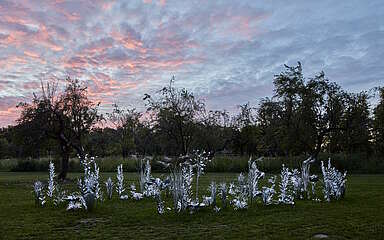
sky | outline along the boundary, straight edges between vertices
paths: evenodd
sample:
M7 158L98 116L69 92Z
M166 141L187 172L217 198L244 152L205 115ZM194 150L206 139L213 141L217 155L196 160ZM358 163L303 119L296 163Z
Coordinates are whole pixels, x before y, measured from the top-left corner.
M152 94L167 84L173 75L176 79L175 86L188 88L205 101L208 109L234 111L238 105L246 103L257 104L261 98L273 95L273 76L283 70L283 64L295 65L298 61L302 62L304 75L310 77L322 70L330 80L335 81L348 91L356 92L384 84L384 4L383 0L313 1L305 0L301 1L255 0L244 1L132 0L110 1L90 0L86 1L44 0L32 1L0 0L0 127L13 124L19 115L18 103L31 101L34 92L39 93L40 82L58 79L62 82L66 76L79 79L87 85L92 100L101 102L101 112L110 111L113 103L126 107L135 107L139 110L146 109L142 100L144 93Z

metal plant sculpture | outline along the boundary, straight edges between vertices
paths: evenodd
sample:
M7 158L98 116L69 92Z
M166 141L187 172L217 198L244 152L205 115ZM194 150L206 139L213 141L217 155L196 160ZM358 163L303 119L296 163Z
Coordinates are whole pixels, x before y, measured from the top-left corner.
M267 186L262 187L262 200L265 205L269 205L273 203L272 198L273 200L273 197L276 192L274 188L275 188L275 183L276 177L274 176L267 181L272 185L269 187L265 187Z
M207 153L204 151L194 150L190 159L191 164L196 168L196 185L195 202L198 203L199 203L199 195L198 191L199 187L199 180L200 176L204 174L204 170L209 160L209 152Z
M173 210L166 206L162 196L172 193L174 209L177 213L188 209L192 212L201 208L211 206L216 213L229 204L236 210L248 208L248 201L253 201L256 197L261 196L261 201L266 205L278 203L289 204L294 204L295 197L303 199L304 193L315 201L320 201L316 194L316 185L319 176L309 174L309 166L313 161L312 157L306 160L302 164L301 172L297 169L291 170L283 165L280 176L278 201L273 199L276 194L275 185L277 184L275 176L269 177L267 185L259 186L259 182L266 174L257 168L256 161L248 160L249 172L247 178L241 173L235 182L230 183L229 186L224 182L217 185L214 181L208 186L209 196L203 196L203 201L199 202L198 194L199 177L204 173L204 169L208 160L204 152L195 151L192 156L182 156L176 159L165 158L163 165L170 168L170 176L164 179L151 177L151 167L149 159L141 162L139 185L141 192L137 192L134 183L130 187L130 195L125 193L123 167L121 163L117 168L117 180L116 185L110 177L105 183L107 199L112 199L113 190L115 184L117 193L120 199L128 199L131 195L132 199L139 200L145 197L152 197L155 201L158 214L163 214L167 210ZM84 171L84 176L78 180L78 190L66 196L64 191L60 191L59 185L55 183L54 163L50 162L49 167L49 177L46 192L41 181L34 182L34 193L36 205L44 206L47 198L53 199L54 205L59 206L64 200L68 201L67 210L80 209L91 210L98 201L102 200L102 194L99 184L99 169L94 158L90 158L86 155L81 161ZM323 175L324 197L326 201L337 200L344 196L346 184L346 172L342 173L331 166L330 159L326 167L322 161L321 166ZM192 185L194 174L196 168L196 192L195 201L192 200ZM307 189L311 183L311 194ZM217 194L221 200L217 203Z
M131 195L134 200L141 200L143 198L143 194L136 191L136 186L133 184L131 184L130 189L131 189L130 191Z
M76 209L80 209L82 208L86 210L92 210L97 200L101 200L101 190L99 184L99 169L93 157L90 158L86 155L85 157L80 159L82 165L84 169L84 174L83 178L78 179L78 184L79 192L75 192L65 198L69 201L67 210Z
M117 176L116 174L117 179L117 183L116 190L118 194L119 198L123 200L128 199L128 195L123 195L125 191L124 184L123 166L121 163L117 168Z
M113 190L114 184L111 178L109 177L105 183L106 187L106 188L108 199L112 199Z
M251 203L255 197L261 195L261 193L258 188L258 183L260 179L264 177L265 173L261 171L257 168L256 162L260 160L261 159L254 161L250 158L248 162L249 169L248 178L248 190L249 198L251 199Z
M206 206L211 206L216 207L216 196L217 188L216 183L212 181L208 188L209 193L210 191L210 196L206 197L204 197L203 202Z
M292 183L293 187L293 192L295 197L298 198L302 199L303 198L303 194L304 190L302 176L299 170L297 169L293 169L291 173L290 179Z
M35 200L36 205L40 206L44 206L44 205L46 202L44 194L44 188L42 182L38 181L37 180L34 184L34 188Z
M54 201L54 205L58 206L59 205L63 203L64 201L65 203L66 197L66 191L61 191L61 189L60 185L56 185L56 193Z
M174 206L175 211L179 212L187 209L192 202L191 193L192 189L193 173L193 167L187 162L182 163L178 163L171 171L171 189L173 198Z
M307 195L308 200L309 198L308 189L310 174L310 165L315 162L315 158L313 158L312 156L302 162L302 182L303 190Z
M329 166L325 166L323 162L321 162L321 167L323 175L324 187L324 196L325 200L329 202L332 199L339 199L344 196L345 192L346 176L346 172L342 173L337 170L336 168L331 166L331 162L329 158L328 165Z
M151 175L151 167L150 162L148 158L141 160L140 169L139 174L140 172L139 184L140 182L140 190L143 195L147 197L155 196L154 195L154 186L152 183L153 179L154 180ZM144 163L145 160L145 165Z
M240 173L237 180L237 186L233 183L230 184L229 194L231 194L233 198L231 202L234 207L235 210L242 209L244 209L248 207L248 201L247 203L248 197L248 185L243 174L241 173Z
M290 182L291 173L288 168L285 167L283 163L281 173L281 181L279 185L280 187L279 203L290 204L294 204L294 198L292 194L291 186Z
M227 191L228 193L227 184L224 182L219 184L219 195L220 195L223 208L225 208L227 204Z
M75 192L65 198L69 201L67 208L67 212L69 210L83 209L87 210L88 207L86 202L83 196L79 193L77 193Z
M47 195L51 200L54 196L54 193L56 188L54 179L56 175L55 174L55 168L53 163L51 161L49 164L49 176L47 190Z
M317 201L321 201L319 200L321 199L317 198L316 193L316 183L317 183L319 179L317 175L311 175L310 177L310 181L312 189L312 200Z
M82 166L83 164L84 171L84 175L83 179L79 179L79 183L80 189L81 189L84 196L87 196L87 198L94 198L94 200L98 200L101 199L101 191L99 183L99 168L96 163L94 157L88 158L87 154L81 161Z
M164 203L161 196L161 191L164 186L162 180L158 178L157 177L153 184L154 186L154 193L152 194L154 197L156 201L157 205L157 210L159 214L163 214L165 212Z

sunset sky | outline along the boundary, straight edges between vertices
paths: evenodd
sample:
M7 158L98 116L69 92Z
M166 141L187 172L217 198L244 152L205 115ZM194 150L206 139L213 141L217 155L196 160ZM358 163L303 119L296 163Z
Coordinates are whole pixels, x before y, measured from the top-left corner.
M144 109L142 98L144 93L152 93L164 86L172 76L176 76L176 86L188 88L206 101L208 108L234 110L237 105L249 101L254 105L263 97L272 95L272 77L283 69L283 64L294 64L298 61L302 62L305 76L310 76L323 69L329 79L335 81L349 91L367 90L375 86L384 85L384 4L382 0L358 1L270 1L232 1L143 0L133 1L67 1L61 0L11 1L0 0L0 126L13 124L19 113L15 106L19 101L30 101L33 92L38 92L40 80L63 79L67 76L79 78L88 85L91 98L101 102L103 112L110 110L113 103L130 107L135 106L140 110Z

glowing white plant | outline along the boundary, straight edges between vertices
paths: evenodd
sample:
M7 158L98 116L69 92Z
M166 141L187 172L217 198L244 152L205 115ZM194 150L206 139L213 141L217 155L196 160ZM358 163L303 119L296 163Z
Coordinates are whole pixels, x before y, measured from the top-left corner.
M61 191L60 185L57 185L56 188L56 195L54 201L54 205L58 206L59 205L64 202L65 202L66 198L66 193L65 191Z
M226 183L224 182L225 183L220 183L218 189L219 187L219 196L221 197L221 201L224 208L226 207L227 201L227 191L228 191Z
M86 201L82 195L78 193L75 192L65 198L69 201L66 211L70 210L83 209L87 210L88 208Z
M53 163L51 161L49 164L49 176L47 190L47 196L52 199L54 195L55 188L56 188L54 179L56 175L55 174L55 168Z
M183 210L186 210L188 206L192 203L191 199L191 195L193 175L193 166L188 163L184 163L176 165L171 172L171 187L174 205L174 209L179 212Z
M244 201L243 199L243 201L239 199L235 199L233 200L234 210L244 209L248 207L247 201Z
M128 197L127 195L123 195L125 191L124 184L123 166L121 163L117 168L117 185L116 190L120 199L127 199Z
M162 200L161 196L161 192L163 185L161 179L157 178L156 179L154 182L154 194L153 194L157 204L157 210L159 214L163 214L165 212L164 203Z
M308 200L309 198L308 189L310 173L310 166L314 161L315 163L315 158L313 158L312 156L302 162L302 173L301 171L302 177L302 184L303 190L307 195Z
M345 191L346 177L346 172L343 174L336 169L336 168L331 166L331 162L329 158L328 165L329 166L324 166L324 162L321 162L321 167L323 175L324 187L324 197L326 201L330 201L332 199L339 199L343 196L344 196Z
M250 158L248 162L249 169L248 178L248 193L251 200L251 201L257 196L261 194L261 193L258 188L258 181L262 178L263 178L265 174L257 168L256 161L252 161L251 158Z
M187 208L190 203L192 199L191 197L192 195L192 190L193 172L193 168L191 165L187 164L181 169L182 177L182 201L182 208L185 209Z
M274 176L267 181L272 185L269 187L266 186L262 187L262 200L265 205L269 205L273 203L272 199L274 194L276 193L275 189L275 183L276 177Z
M95 200L97 200L101 199L101 191L99 183L99 168L96 163L94 157L88 158L87 154L82 160L81 158L81 163L84 169L84 174L83 179L79 179L78 184L85 199L90 201L88 202L92 205Z
M312 190L312 200L316 201L320 201L321 200L317 198L316 193L316 184L318 180L318 176L316 175L312 175L311 174L310 179Z
M130 187L131 190L130 191L131 195L134 200L140 200L144 197L142 193L136 192L136 186L133 184L131 184Z
M195 202L198 203L199 203L199 195L198 191L199 187L199 180L200 176L204 174L204 170L209 159L208 157L209 153L207 153L204 151L194 150L192 154L192 156L190 160L191 164L196 168L196 185Z
M236 194L235 190L235 186L233 182L231 182L229 186L228 194L229 193L231 195L235 195Z
M84 169L84 174L83 178L78 178L78 184L79 192L75 192L65 198L69 201L67 210L79 209L92 210L97 200L101 200L101 192L99 184L99 168L96 163L94 157L88 158L88 155L86 155L82 158L80 158L80 162Z
M294 198L292 194L291 186L290 185L290 181L291 173L288 168L285 167L283 163L282 167L281 176L281 181L279 185L280 187L279 203L290 204L294 204Z
M300 198L301 199L303 198L302 194L304 190L302 176L299 170L297 169L293 169L291 173L291 175L290 179L293 186L293 192L295 196Z
M37 180L34 184L34 188L35 200L36 204L43 207L46 202L44 194L44 188L42 182L38 181Z
M141 194L142 192L144 196L149 197L154 196L154 187L151 181L153 180L152 176L151 175L151 167L149 159L147 158L144 165L143 161L144 162L145 161L141 160L140 169L140 179L139 177L140 188Z
M247 208L248 206L248 201L247 203L248 197L248 184L243 174L241 173L240 173L237 180L237 186L233 183L230 184L229 194L232 195L233 199L232 199L231 203L234 207L235 210Z
M217 185L214 181L208 186L209 196L203 196L203 201L199 203L198 192L199 177L204 173L205 164L208 160L204 152L195 151L193 157L182 156L174 163L166 162L166 166L172 166L170 177L164 180L152 177L150 163L148 159L145 163L142 161L139 181L141 192L136 192L136 187L133 183L130 188L130 195L125 195L123 168L121 163L117 168L117 175L116 190L121 200L131 198L139 200L145 197L151 197L155 200L158 214L162 214L171 208L165 206L161 195L171 192L175 211L180 212L188 209L192 212L202 207L212 206L216 213L222 209L216 205L216 196L220 196L223 209L229 202L236 210L248 208L248 202L260 195L262 202L266 205L277 203L294 204L295 197L302 198L304 193L315 201L320 201L316 196L316 184L319 178L315 175L309 175L309 167L313 160L311 157L303 162L301 173L298 169L291 170L283 165L280 176L278 201L274 200L276 179L275 175L268 180L269 184L262 186L258 186L259 180L266 175L257 168L256 161L249 160L249 172L247 178L241 173L235 182L229 184L223 183ZM84 171L84 176L78 180L78 191L66 196L64 191L60 191L59 185L54 182L55 174L54 164L50 161L49 168L49 177L46 192L41 181L34 182L34 192L36 204L42 207L46 202L46 197L51 198L56 206L65 200L69 201L67 210L80 209L91 210L97 201L102 199L99 183L99 169L94 158L90 158L86 155L81 161ZM340 198L345 194L346 178L346 173L342 173L331 166L330 159L327 167L321 162L324 186L324 197L326 201ZM114 184L109 177L105 183L108 199L112 198ZM196 200L192 202L192 184L195 168L196 170ZM311 183L312 191L308 194L307 185Z
M109 177L105 183L107 192L108 199L112 199L113 190L114 184L111 178Z
M203 201L205 205L210 206L212 205L214 208L216 205L216 197L217 187L215 182L211 182L211 183L208 188L209 193L210 191L210 196L206 197L205 196Z

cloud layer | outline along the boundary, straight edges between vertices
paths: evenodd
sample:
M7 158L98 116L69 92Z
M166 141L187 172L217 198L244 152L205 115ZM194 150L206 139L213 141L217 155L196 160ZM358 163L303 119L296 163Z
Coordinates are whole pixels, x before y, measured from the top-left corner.
M109 111L112 103L143 108L141 100L144 93L151 93L167 83L172 75L176 75L176 85L189 88L206 100L210 108L232 110L239 104L249 101L254 104L262 97L271 95L273 75L280 72L284 63L295 64L298 60L303 63L305 74L309 76L321 70L331 79L352 92L380 85L384 82L384 4L380 1L297 1L293 4L288 4L284 1L180 1L161 0L127 1L90 1L38 0L32 1L0 1L0 126L13 124L19 113L15 106L20 101L28 101L39 88L40 80L55 78L64 79L67 75L81 79L88 84L91 97L102 102L102 111Z

